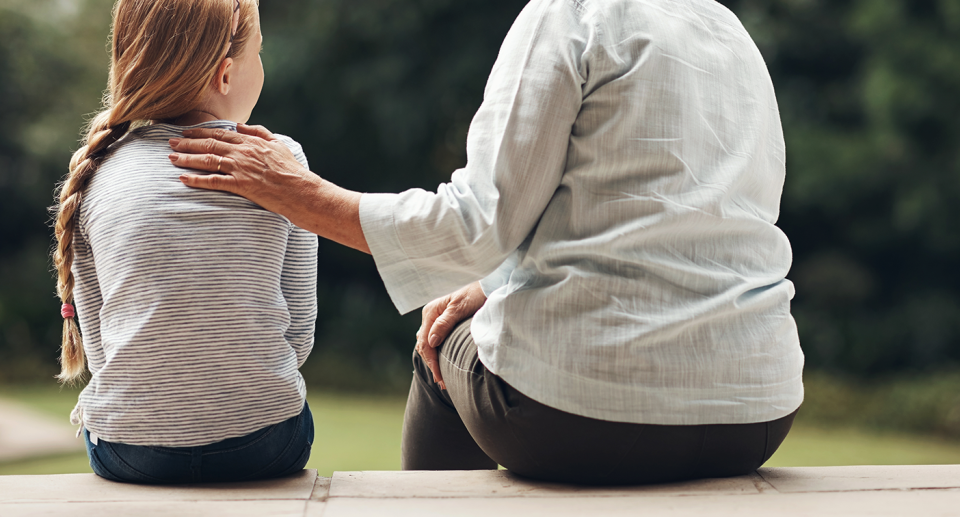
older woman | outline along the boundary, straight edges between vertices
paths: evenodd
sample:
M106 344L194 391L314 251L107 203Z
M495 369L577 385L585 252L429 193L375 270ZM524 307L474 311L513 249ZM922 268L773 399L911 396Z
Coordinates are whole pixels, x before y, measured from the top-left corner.
M182 176L187 185L235 192L319 235L372 254L392 300L402 313L426 304L414 359L415 372L404 423L403 464L406 469L483 469L500 464L523 476L581 483L637 483L744 474L765 463L784 439L802 399L802 355L790 307L794 287L785 277L792 261L788 238L775 226L784 177L784 144L773 87L760 53L736 17L714 0L532 0L508 32L467 137L468 164L434 193L415 189L399 194L361 194L344 190L307 171L263 128L241 127L239 133L198 129L171 143L175 165L221 174Z

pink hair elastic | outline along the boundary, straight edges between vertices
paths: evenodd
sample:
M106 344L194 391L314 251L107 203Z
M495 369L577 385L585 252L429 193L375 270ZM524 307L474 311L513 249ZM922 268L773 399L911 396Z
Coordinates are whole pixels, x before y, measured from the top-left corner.
M61 314L64 319L69 319L75 317L75 311L73 305L64 303L61 307Z
M230 38L229 43L227 49L227 53L229 53L231 48L238 29L240 18L240 1L236 0L236 6L233 12L232 16Z
M235 8L232 15L231 32L230 40L232 44L237 32L240 18L240 1L236 0Z

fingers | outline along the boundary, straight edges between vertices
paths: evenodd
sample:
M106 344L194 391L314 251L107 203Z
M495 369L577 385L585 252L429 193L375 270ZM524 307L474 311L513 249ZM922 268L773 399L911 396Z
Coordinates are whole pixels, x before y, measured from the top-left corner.
M441 315L435 319L429 331L427 339L430 347L437 347L446 339L454 327L461 321L465 319L461 313L458 305L452 304L448 304Z
M441 389L446 390L445 382L443 381L439 363L439 356L437 348L427 346L420 349L420 354L426 364L427 364L431 371L435 382L439 385Z
M253 136L270 141L277 139L267 128L258 125L252 126L244 124L237 124L237 131L242 134Z
M417 340L416 348L421 357L431 370L435 382L441 385L441 389L446 389L442 379L439 366L437 349L429 344L426 337L433 331L431 330L438 315L442 313L448 302L449 297L443 297L427 304L422 311L422 322L416 336Z
M442 389L446 390L439 365L439 356L437 348L446 340L453 329L461 322L472 316L485 304L486 298L478 281L451 294L435 300L429 303L423 308L421 325L416 335L417 339L416 350L431 370L435 381L439 384Z
M169 140L169 144L173 150L179 153L200 154L205 154L225 156L232 150L236 148L238 144L229 143L212 138L193 139L193 138L175 138Z
M432 323L427 336L428 343L433 347L439 346L449 335L458 324L473 316L486 300L477 282L476 287L473 285L465 287L446 297L447 301L438 315Z
M206 175L184 174L179 178L182 183L190 187L224 191L236 193L237 191L236 179L230 176L220 175Z
M433 301L426 305L422 312L422 322L417 334L418 343L430 344L432 346L437 346L429 342L429 337L432 333L434 324L436 320L446 309L449 303L449 298L445 297Z
M167 156L173 165L178 167L212 172L227 173L232 170L233 160L214 154L189 154L173 153Z
M250 137L242 135L237 132L219 128L195 128L183 131L183 136L187 139L210 139L228 143L237 144L245 142Z
M223 129L200 128L185 130L183 134L185 138L174 138L169 140L169 145L176 153L170 155L171 162L178 167L192 168L208 171L225 172L224 166L228 159L226 156L232 151L237 150L239 145L252 137Z

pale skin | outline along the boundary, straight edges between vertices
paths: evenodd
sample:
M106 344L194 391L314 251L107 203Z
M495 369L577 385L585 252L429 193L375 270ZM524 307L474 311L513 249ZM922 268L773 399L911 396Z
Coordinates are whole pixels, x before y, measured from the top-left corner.
M261 92L264 81L264 74L260 54L263 39L260 28L258 12L254 21L254 28L249 40L241 53L234 58L227 57L220 64L215 75L197 108L173 120L166 121L179 125L187 126L213 120L229 120L240 123L246 122L249 118Z
M186 172L179 178L186 186L229 192L242 196L270 211L282 215L299 227L325 238L366 253L371 253L361 226L359 211L361 194L339 187L304 168L289 149L264 127L246 125L263 86L263 70L259 54L262 38L257 20L254 38L236 59L226 58L221 64L200 107L170 122L180 125L192 125L211 120L231 120L238 123L237 132L220 129L198 128L184 131L184 139L171 139L169 143L174 152L169 155L171 162L178 167L214 173L203 175ZM472 316L485 303L486 298L477 282L427 304L422 310L422 322L417 334L416 349L429 367L441 388L446 389L440 370L437 348L458 323Z

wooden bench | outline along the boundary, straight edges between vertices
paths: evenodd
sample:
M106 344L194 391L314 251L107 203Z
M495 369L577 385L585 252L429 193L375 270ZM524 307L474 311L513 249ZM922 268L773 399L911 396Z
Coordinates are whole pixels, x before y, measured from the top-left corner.
M379 471L335 473L332 478L319 477L312 469L282 480L224 485L144 486L107 482L91 474L0 477L0 517L40 516L99 517L209 516L214 517L276 516L289 517L396 516L424 517L441 516L529 517L548 516L739 516L960 516L960 465L934 466L881 466L769 468L750 476L638 487L589 488L528 481L502 471L407 472Z

